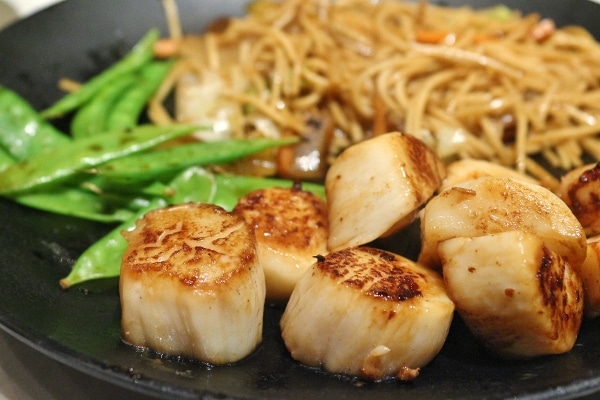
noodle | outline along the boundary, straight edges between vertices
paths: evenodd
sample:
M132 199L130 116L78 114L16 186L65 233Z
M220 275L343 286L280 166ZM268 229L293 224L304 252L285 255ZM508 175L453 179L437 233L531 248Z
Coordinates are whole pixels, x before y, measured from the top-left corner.
M169 30L170 35L172 39L179 40L183 37L182 27L181 26L177 7L174 0L163 0L163 7L167 19L167 23Z
M401 130L421 138L449 160L464 157L488 159L541 177L552 184L530 157L539 153L553 167L568 169L581 164L586 153L596 156L600 154L600 146L595 139L600 131L600 46L587 31L578 27L557 28L536 14L525 15L500 7L478 11L467 7L447 8L422 2L347 0L296 0L280 1L258 0L253 3L247 16L230 20L225 28L196 37L182 37L180 65L165 82L153 103L155 110L170 89L185 97L203 85L215 84L215 76L223 87L218 98L206 99L214 104L202 111L176 109L178 121L206 123L217 120L220 106L235 107L242 123L236 124L242 131L228 133L236 137L256 135L256 119L267 118L273 122L279 136L306 134L308 121L323 117L334 125L326 159L331 161L346 147L387 130ZM448 140L443 136L460 130L462 141L451 153L439 147ZM178 36L171 6L168 18L172 36ZM169 120L162 109L153 113L162 124Z

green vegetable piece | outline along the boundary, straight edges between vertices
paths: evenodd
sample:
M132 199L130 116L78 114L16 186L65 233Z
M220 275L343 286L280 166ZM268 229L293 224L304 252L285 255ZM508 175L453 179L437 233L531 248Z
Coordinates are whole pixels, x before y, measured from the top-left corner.
M159 144L188 134L197 129L196 127L183 125L156 126L150 125L143 125L129 131L113 131L71 142L66 145L32 157L24 161L12 165L0 172L0 194L11 195L55 182L63 181L80 171L94 167L111 160L149 149Z
M514 19L516 14L514 10L504 5L500 4L500 5L495 6L482 10L486 15L492 19L499 21L509 21L512 19Z
M33 208L53 213L71 216L94 221L108 223L125 221L132 216L133 211L120 203L127 203L132 200L126 199L106 199L106 197L75 187L70 187L58 186L49 191L28 193L15 196L13 200L23 205Z
M110 67L92 78L79 89L66 95L42 112L42 116L46 118L54 118L59 117L74 110L89 100L102 88L116 77L124 75L137 70L150 61L153 57L153 47L159 36L159 31L156 29L152 29L136 44L130 52Z
M124 76L118 76L113 79L85 104L77 110L71 122L71 135L76 139L92 136L109 130L108 123L109 116L115 104L127 89L135 84L138 77L134 74L128 74Z
M95 169L93 173L114 180L120 180L137 181L157 179L166 176L171 176L191 166L198 165L220 164L234 161L270 148L293 144L299 139L293 138L271 139L261 138L259 139L235 139L211 142L197 142L138 154L109 162Z
M174 60L168 60L166 61L154 61L143 67L140 73L140 78L136 85L128 89L116 103L109 114L106 125L108 129L124 129L131 128L138 124L139 119L145 106L156 91L174 64Z
M11 165L17 162L16 161L8 152L8 151L1 147L0 148L0 171L4 170L4 169L10 165Z
M139 218L149 210L165 206L164 200L160 199L155 199L146 207L142 209L93 244L81 254L70 273L64 278L59 281L60 286L65 289L82 282L94 279L114 277L120 275L121 259L128 244L120 232L133 229L138 218Z
M23 160L47 150L61 146L71 141L69 137L61 132L41 117L37 111L23 98L13 91L4 87L0 86L0 146L13 158L17 161Z

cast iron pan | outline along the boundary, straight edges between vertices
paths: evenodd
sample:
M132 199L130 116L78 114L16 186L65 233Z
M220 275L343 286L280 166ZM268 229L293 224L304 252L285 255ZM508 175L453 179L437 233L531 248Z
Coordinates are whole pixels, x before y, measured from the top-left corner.
M566 355L545 357L525 362L503 362L487 355L456 317L445 347L417 380L409 384L396 382L371 383L334 376L301 366L290 358L279 336L278 322L283 307L271 305L266 308L264 343L251 357L233 366L212 367L182 359L162 358L148 352L137 352L121 343L119 328L120 309L116 279L97 281L64 291L59 288L58 280L67 274L75 258L110 227L28 209L1 199L0 204L0 325L4 329L42 353L78 370L106 381L108 385L118 385L153 397L175 399L208 398L291 399L412 399L573 398L600 390L600 321L585 321L575 348ZM84 80L116 60L152 26L166 30L160 0L123 0L119 1L69 0L8 28L0 34L0 83L22 94L37 108L45 107L61 95L55 84L61 76ZM553 18L559 25L576 23L586 26L599 38L600 5L584 0L503 0L506 5ZM236 0L180 0L181 15L187 32L200 32L205 24L219 16L243 14L243 2ZM473 1L477 7L491 5L494 1ZM461 1L446 1L450 5L465 4Z

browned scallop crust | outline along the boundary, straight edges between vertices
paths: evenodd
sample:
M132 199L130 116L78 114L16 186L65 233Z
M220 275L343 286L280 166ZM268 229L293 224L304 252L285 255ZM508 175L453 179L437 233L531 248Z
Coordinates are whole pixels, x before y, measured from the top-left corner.
M328 257L320 258L317 267L326 274L339 283L361 291L364 295L384 300L395 301L406 301L416 297L423 297L423 291L428 282L425 274L403 267L404 259L394 254L373 248L363 247L359 251L365 254L359 254L355 251L340 251L331 253Z
M327 229L328 225L326 204L321 198L310 192L303 190L299 187L295 186L291 188L280 188L274 187L255 191L240 199L233 211L242 214L245 219L254 229L258 242L283 248L304 250L309 249L323 249L322 245L326 242ZM313 255L319 254L318 250Z
M560 196L569 207L582 225L587 235L592 236L600 233L600 163L588 165L573 170L566 174L561 181L560 187L558 191Z
M175 278L184 286L199 287L221 283L232 275L252 265L257 258L253 246L241 246L237 243L254 241L243 220L219 207L199 204L188 204L183 206L172 206L159 210L149 211L137 224L135 230L122 232L129 245L123 257L123 272L130 274L150 273ZM207 212L213 213L215 224L207 223ZM237 263L229 262L232 257L237 257Z

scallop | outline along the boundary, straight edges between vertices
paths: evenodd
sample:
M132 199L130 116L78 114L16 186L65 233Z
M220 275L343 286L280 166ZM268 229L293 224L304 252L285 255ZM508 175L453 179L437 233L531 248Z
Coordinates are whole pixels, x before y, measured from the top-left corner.
M239 361L252 353L262 340L265 288L264 273L258 261L256 242L252 230L242 217L214 205L189 203L150 211L138 220L134 229L123 233L129 245L123 257L119 287L122 311L121 323L123 340L133 345L150 348L160 353L194 358L212 364L225 364Z
M319 258L310 269L305 272L294 289L280 321L283 340L292 357L299 362L307 366L322 368L328 372L361 377L372 380L391 378L410 380L417 377L421 368L428 364L438 353L445 342L453 316L454 305L447 295L442 279L437 273L396 254L369 247L355 247L333 252Z

